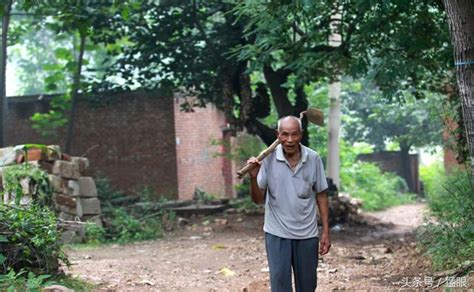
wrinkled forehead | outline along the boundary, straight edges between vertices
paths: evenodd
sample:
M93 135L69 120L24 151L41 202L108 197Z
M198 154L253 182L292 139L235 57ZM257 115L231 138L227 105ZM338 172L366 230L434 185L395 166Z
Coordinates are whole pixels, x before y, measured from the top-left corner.
M300 132L300 126L298 121L296 117L288 117L283 119L282 119L280 123L280 127L279 132Z

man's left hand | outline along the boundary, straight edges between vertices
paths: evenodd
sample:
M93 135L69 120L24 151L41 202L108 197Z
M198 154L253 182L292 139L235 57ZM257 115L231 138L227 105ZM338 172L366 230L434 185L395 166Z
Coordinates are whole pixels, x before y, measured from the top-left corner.
M328 233L323 233L320 242L320 246L319 251L320 255L324 255L328 253L330 249L331 245L330 238Z

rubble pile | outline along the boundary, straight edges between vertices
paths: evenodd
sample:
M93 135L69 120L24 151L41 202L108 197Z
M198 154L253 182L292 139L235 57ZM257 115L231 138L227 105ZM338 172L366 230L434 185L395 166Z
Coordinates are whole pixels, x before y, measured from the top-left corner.
M84 235L84 225L79 222L92 222L102 227L100 200L97 198L97 191L95 183L92 177L87 176L87 170L89 166L89 159L82 157L76 157L61 153L59 146L52 145L48 146L41 145L36 148L32 146L19 145L14 147L9 147L0 149L0 167L3 168L11 165L25 162L36 166L44 170L48 173L49 182L53 193L52 200L62 227L65 229L63 233L63 241L68 242L79 242ZM28 181L21 183L23 187L23 195L21 203L26 205L32 198L28 193L31 188ZM12 194L4 194L3 201L8 202L13 199ZM4 180L2 171L2 182Z
M356 198L352 198L349 194L341 193L337 196L330 196L328 200L329 208L329 225L332 226L338 224L350 222L357 223L363 223L364 221L361 216L361 212L362 200Z

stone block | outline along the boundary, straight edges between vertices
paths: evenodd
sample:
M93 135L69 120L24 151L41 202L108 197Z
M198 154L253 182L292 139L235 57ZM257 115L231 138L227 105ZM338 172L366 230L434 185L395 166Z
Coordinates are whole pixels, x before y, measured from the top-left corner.
M53 196L53 202L55 207L58 211L66 213L72 216L77 216L77 210L76 212L77 206L77 204L76 199L63 194L54 193ZM73 199L74 203L71 201Z
M66 206L67 207L73 209L77 207L77 202L75 198L66 195L60 194L55 194L54 197L55 203L58 205Z
M60 160L56 160L54 163L52 170L52 174L54 174L60 176L64 178L77 180L80 176L79 168L77 164L68 161Z
M92 198L97 197L97 191L95 183L92 177L80 177L77 183L79 187L79 196L82 197L88 197Z
M89 161L88 159L84 157L80 157L74 156L75 157L71 157L71 162L77 165L81 174L85 172L88 169L89 165Z
M76 208L78 216L82 217L85 215L94 215L101 214L101 210L100 203L99 199L95 198L78 198L77 201L77 208Z
M51 187L54 192L61 193L68 193L68 181L60 176L49 174L48 176L50 184Z
M74 197L78 197L80 194L80 187L78 183L78 181L73 180L69 180L67 183L68 187L67 194Z

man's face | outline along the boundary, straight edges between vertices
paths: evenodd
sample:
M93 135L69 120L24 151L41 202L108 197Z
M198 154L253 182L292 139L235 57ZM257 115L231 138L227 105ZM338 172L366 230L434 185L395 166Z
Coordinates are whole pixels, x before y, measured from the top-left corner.
M290 155L296 153L300 151L299 144L302 138L302 134L300 130L299 124L296 120L292 119L288 119L281 122L280 126L280 130L278 133L278 138L282 146L285 153Z

